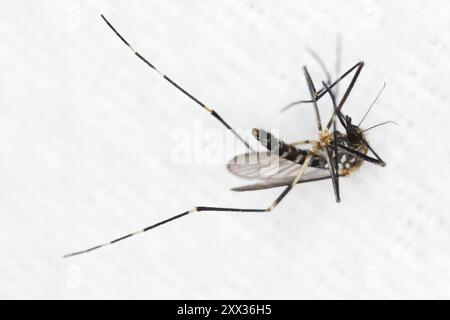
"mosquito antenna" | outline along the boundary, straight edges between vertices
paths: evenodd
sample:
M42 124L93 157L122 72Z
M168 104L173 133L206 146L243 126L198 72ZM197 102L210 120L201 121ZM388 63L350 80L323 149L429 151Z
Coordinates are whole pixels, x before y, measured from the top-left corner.
M85 250L79 251L64 255L63 258L65 258L89 252L100 248L106 246L111 245L115 243L138 234L142 233L155 228L172 221L180 218L193 212L195 212L195 209L192 210L184 212L183 213L172 217L145 228L118 238L109 242L104 243L90 248Z
M383 85L381 89L378 93L376 97L372 103L371 104L367 111L359 123L358 126L359 127L370 111L371 109L374 105L378 99L384 89L386 85L386 83L383 83Z
M252 151L253 150L249 145L229 124L214 110L206 105L191 94L162 72L131 46L128 42L115 28L105 17L102 13L101 16L102 18L112 31L121 39L123 43L129 47L134 54L148 66L155 71L162 77L172 85L213 116L235 135L240 141L244 143L246 147Z
M386 121L381 123L380 123L370 127L369 128L362 131L360 132L365 132L377 127L387 124L391 123L397 125L399 124L394 121Z

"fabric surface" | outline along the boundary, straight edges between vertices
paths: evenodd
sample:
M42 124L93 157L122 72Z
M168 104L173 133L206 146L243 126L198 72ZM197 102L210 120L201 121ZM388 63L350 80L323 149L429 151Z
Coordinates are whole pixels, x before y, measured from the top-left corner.
M0 1L0 37L2 41L0 83L0 298L149 298L234 299L363 298L450 298L450 275L449 158L449 36L449 1L199 1L4 1ZM200 205L264 208L269 205L282 189L235 193L230 188L249 183L226 172L225 161L245 149L237 144L227 147L234 138L218 122L138 60L99 18L103 12L135 48L176 81L215 110L232 125L249 136L252 127L269 129L287 141L317 138L312 107L303 105L283 114L278 109L297 99L309 97L301 66L308 65L316 83L324 79L322 71L307 49L317 51L334 75L336 37L342 35L341 71L363 59L366 65L344 108L358 123L384 83L386 88L362 125L366 127L390 119L400 124L380 127L367 132L368 140L387 163L385 169L365 163L356 174L341 181L342 203L336 204L329 180L301 185L294 189L272 213L198 213L108 247L77 257L62 259L63 254L108 241ZM329 100L321 103L324 119L330 107ZM217 132L222 133L217 143L208 143Z

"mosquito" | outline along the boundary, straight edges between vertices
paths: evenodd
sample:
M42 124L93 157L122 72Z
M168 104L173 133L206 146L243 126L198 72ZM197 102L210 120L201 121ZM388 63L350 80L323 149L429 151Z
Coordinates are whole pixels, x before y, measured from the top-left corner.
M385 83L377 96L358 125L353 125L351 117L342 113L341 109L354 85L350 84L338 106L335 97L331 90L339 81L326 83L322 82L324 92L330 95L333 105L333 114L325 129L323 130L316 102L321 98L320 91L316 91L306 66L304 72L312 98L311 100L302 100L301 103L313 102L319 134L319 141L306 140L289 144L279 140L270 133L259 129L253 129L253 134L259 142L263 144L269 152L263 153L251 152L236 156L228 163L227 167L230 172L239 177L249 179L260 179L265 181L254 184L233 188L234 191L248 191L265 189L289 185L295 177L293 176L303 163L308 151L295 147L301 144L320 145L316 149L308 168L298 183L309 182L332 178L336 201L340 203L339 177L348 176L354 172L366 161L381 166L387 165L367 142L364 132L394 121L387 121L373 126L364 130L359 127L385 88ZM337 130L335 116L346 131L346 135ZM369 149L374 154L375 158L367 155ZM356 82L357 72L353 79L352 83ZM341 81L349 71L340 77ZM333 131L329 132L332 125ZM360 62L358 66L364 64Z
M252 129L253 136L266 148L268 152L257 152L212 108L202 102L179 85L133 48L129 43L102 14L101 17L107 25L136 56L168 82L215 118L241 141L250 152L236 157L228 164L228 170L236 175L249 178L262 177L260 170L267 166L267 160L275 157L280 165L276 173L269 177L268 181L259 184L235 188L236 191L256 190L281 186L286 187L271 204L264 208L244 208L205 206L198 206L172 217L105 243L83 250L64 255L65 258L86 253L118 242L138 234L143 233L193 213L206 212L221 212L264 213L273 211L277 206L294 187L297 183L321 180L331 178L336 201L340 202L339 183L339 177L348 175L359 167L365 161L382 166L386 165L366 142L363 132L359 127L352 124L351 118L342 114L341 110L354 85L363 65L362 61L347 71L333 83L322 82L323 88L317 91L306 66L303 70L312 100L300 101L299 103L311 102L313 104L318 132L318 140L309 140L288 144L276 138L270 133L262 129ZM333 113L325 128L322 124L317 104L318 100L327 93L330 97L333 105ZM358 68L342 99L337 103L334 95L331 89L355 69ZM244 158L247 164L252 157L257 159L254 166L250 168L238 163ZM345 129L346 134L340 133L336 128L336 117ZM296 146L301 144L307 144L311 145L309 149L301 149ZM369 149L375 154L376 158L366 155ZM251 173L258 171L258 175Z

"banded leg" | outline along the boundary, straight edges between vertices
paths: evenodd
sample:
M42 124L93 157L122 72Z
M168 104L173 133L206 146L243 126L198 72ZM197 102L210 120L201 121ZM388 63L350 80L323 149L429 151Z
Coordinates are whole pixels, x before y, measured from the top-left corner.
M311 148L302 166L299 170L299 172L291 184L287 186L284 190L275 200L270 206L264 209L253 209L237 208L221 207L199 206L167 219L137 231L108 242L83 250L64 255L63 258L71 257L74 256L90 252L106 246L108 246L131 237L138 234L143 233L160 226L173 221L179 219L192 213L199 212L207 211L214 212L242 212L246 213L255 212L269 212L273 210L281 201L287 194L300 180L308 166L308 165L312 158L313 153Z
M167 81L173 86L184 94L205 110L215 118L223 125L235 135L249 150L253 151L249 144L225 121L216 111L206 105L187 91L180 86L173 80L163 73L150 62L130 45L127 40L123 37L103 15L101 15L102 18L109 27L122 41L136 56L148 66L159 74L163 78Z

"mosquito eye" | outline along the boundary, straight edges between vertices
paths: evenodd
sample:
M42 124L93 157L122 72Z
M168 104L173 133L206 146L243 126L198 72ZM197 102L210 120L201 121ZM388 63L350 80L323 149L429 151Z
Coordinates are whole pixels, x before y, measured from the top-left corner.
M354 133L350 133L349 135L348 133L348 140L350 145L354 147L354 146L358 146L361 142L361 140L358 134Z

